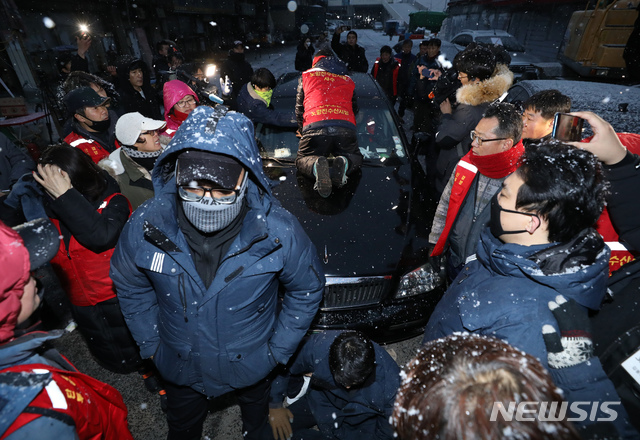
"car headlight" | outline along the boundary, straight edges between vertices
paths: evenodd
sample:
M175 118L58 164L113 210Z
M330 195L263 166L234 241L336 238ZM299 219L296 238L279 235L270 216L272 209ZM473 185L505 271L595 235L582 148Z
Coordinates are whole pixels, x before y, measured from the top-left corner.
M401 278L398 289L395 296L397 298L405 298L425 293L430 291L443 284L446 278L445 267L445 258L439 260L435 259L430 260L433 262L437 261L439 267L435 267L429 262L406 274Z

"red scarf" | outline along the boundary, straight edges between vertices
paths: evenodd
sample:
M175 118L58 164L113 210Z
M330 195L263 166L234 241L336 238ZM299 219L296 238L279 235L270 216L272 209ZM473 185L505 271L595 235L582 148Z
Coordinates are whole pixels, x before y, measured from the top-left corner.
M520 166L520 162L521 157L524 152L524 147L521 141L510 149L500 153L484 156L476 156L471 149L458 163L455 170L454 184L451 190L444 228L431 254L433 256L440 255L444 250L448 236L464 200L478 172L490 178L497 179L505 177L515 171Z
M524 148L522 140L511 148L505 151L491 155L481 156L475 155L472 150L465 156L467 160L477 167L480 173L490 178L497 179L505 177L512 173L519 167L521 157L524 152Z
M185 121L189 115L188 113L184 113L179 111L174 108L173 111L173 119L174 119L181 124L181 123Z

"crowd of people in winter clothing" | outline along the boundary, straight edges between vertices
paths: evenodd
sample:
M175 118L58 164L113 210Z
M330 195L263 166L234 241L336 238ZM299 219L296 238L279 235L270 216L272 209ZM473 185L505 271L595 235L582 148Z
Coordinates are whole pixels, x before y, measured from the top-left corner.
M157 80L185 61L170 40L159 41L151 70L141 59L123 58L113 72L113 83L86 72L87 39L78 39L78 55L63 64L58 98L69 114L58 145L49 146L35 161L0 134L0 438L131 439L123 398L116 389L81 373L50 344L64 332L44 329L38 318L42 292L31 272L52 268L70 301L71 314L95 361L110 372L137 373L149 391L157 394L167 418L169 439L201 439L210 399L232 392L240 405L243 436L248 439L428 439L515 438L554 439L639 438L637 385L620 366L640 348L637 314L638 266L635 261L620 267L623 253L631 258L640 250L635 189L640 177L640 134L616 133L610 124L588 110L571 113L586 120L595 135L580 142L559 142L552 137L554 114L571 112L571 98L554 89L538 92L518 107L500 99L513 83L509 55L501 47L472 44L456 56L451 67L442 60L438 38L422 41L416 56L408 39L396 54L386 45L370 68L355 31L338 26L329 44L304 36L297 48L294 68L301 72L294 108L273 108L272 99L277 80L265 67L254 70L244 57L244 42L235 41L221 70L224 105L214 105L197 90L203 69L193 64L184 78ZM366 334L350 330L309 332L325 291L325 278L319 253L296 218L281 206L264 171L254 130L259 123L296 131L300 141L295 166L324 199L344 186L353 173L365 172L355 130L359 109L352 72L370 72L401 116L413 111L416 152L424 155L432 193L438 201L429 236L429 264L446 267L449 286L427 323L420 351L404 368ZM545 403L542 411L524 410L529 418L509 417L522 404Z

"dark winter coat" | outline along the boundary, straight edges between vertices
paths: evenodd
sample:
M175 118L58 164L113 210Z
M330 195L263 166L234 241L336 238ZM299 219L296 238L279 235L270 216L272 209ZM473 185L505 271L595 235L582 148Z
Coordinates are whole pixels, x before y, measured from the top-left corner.
M342 61L346 64L349 71L351 71L367 73L368 69L368 61L367 61L364 48L358 45L352 46L345 43L340 43L340 34L334 34L331 43L331 48Z
M409 53L399 52L394 57L400 66L398 77L398 95L403 96L407 95L409 91L410 82L411 78L411 69L412 65L416 59L416 55Z
M253 69L250 64L246 61L244 53L238 53L231 50L229 53L228 57L222 64L220 68L220 78L224 80L227 75L231 82L231 88L232 108L235 108L235 101L243 86L249 82L250 82L253 74Z
M397 364L384 349L374 343L376 366L373 380L356 389L348 390L336 384L329 366L329 352L332 343L343 331L327 331L310 336L304 342L289 367L291 375L302 375L306 373L313 373L307 396L309 405L321 433L327 438L345 440L380 439L392 439L393 435L389 421L393 408L396 392L400 385L400 370ZM270 406L276 407L283 402L286 392L288 380L287 376L279 376L272 384Z
M32 159L25 152L10 141L4 134L0 133L0 190L9 190L18 180L21 176L34 170L36 166Z
M620 241L624 243L629 250L640 251L640 206L637 202L637 190L640 186L640 157L627 151L626 157L617 164L604 167L606 174L611 186L609 195L607 199L607 207L611 220L619 235Z
M488 79L477 84L470 83L458 89L456 93L456 99L458 103L451 114L443 114L435 138L436 144L440 151L437 161L436 189L440 194L443 190L458 161L470 150L471 144L470 133L476 126L489 104L497 99L508 90L513 81L513 73L505 69Z
M302 72L312 67L313 56L315 49L311 43L307 48L304 44L307 38L306 37L297 45L297 51L295 59L295 70Z
M72 303L79 306L89 306L115 297L115 292L111 281L108 276L109 266L109 257L130 214L130 206L128 200L120 193L117 182L104 171L104 175L109 183L103 195L92 203L73 187L56 199L45 198L46 213L54 220L62 235L59 252L52 262Z
M11 404L3 405L0 409L0 435L10 433L8 438L33 439L40 438L55 439L83 439L116 438L126 440L133 439L128 429L127 418L127 409L118 390L81 373L55 350L48 347L49 342L63 335L63 330L56 330L49 333L35 332L24 335L0 346L0 401ZM32 412L29 409L41 408Z
M159 158L152 174L155 196L140 207L131 217L124 229L112 260L111 271L124 316L144 358L152 357L163 378L178 385L188 386L208 396L215 396L254 384L266 376L278 363L285 364L293 354L316 314L324 288L324 275L314 246L296 219L280 205L271 192L269 181L263 171L251 121L240 113L230 112L219 118L221 109L202 106L195 109L178 131L169 146ZM210 285L206 288L196 268L187 242L177 220L179 205L174 174L176 155L189 148L231 155L244 165L250 178L245 199L249 208L239 233L221 262ZM206 130L215 131L207 136L200 135ZM279 291L285 294L279 301Z
M396 60L392 58L386 63L382 62L380 58L377 58L372 69L371 74L377 81L383 89L389 100L393 101L398 94L398 80L399 66Z
M256 93L251 83L247 83L242 88L237 99L237 105L238 111L242 113L250 119L255 124L259 123L284 127L297 127L297 120L293 111L276 111L272 105L267 106L266 101Z
M104 171L108 186L100 198L92 203L74 188L54 200L50 200L45 204L47 213L61 232L62 237L59 250L51 263L72 305L72 313L80 331L87 342L91 352L103 367L118 373L128 373L137 369L141 361L136 344L133 340L120 311L113 283L109 276L110 259L121 232L131 212L129 202L119 191L117 183Z
M437 81L432 81L428 79L428 69L437 69L442 70L442 66L436 57L429 58L426 54L418 58L411 64L409 74L409 83L408 94L418 100L424 102L430 101L429 94L433 89ZM417 68L423 64L427 70L422 72L425 78L420 79L420 72Z
M608 275L609 250L595 230L585 229L569 242L530 246L504 243L492 235L487 227L483 232L477 250L477 259L466 265L436 307L426 327L423 343L458 332L470 332L499 338L537 358L548 369L547 351L542 335L542 325L551 324L559 332L556 321L547 304L561 294L588 309L598 310L605 294ZM575 367L550 371L555 382L563 390L568 401L615 401L619 399L611 382L607 379L597 358L592 359ZM618 417L622 425L625 417Z
M123 113L138 112L149 118L157 120L162 120L160 109L160 104L157 98L157 91L151 86L150 79L150 73L146 63L142 62L143 77L142 94L134 89L129 80L129 73L133 64L142 61L138 59L129 59L124 61L117 66L118 82L118 92L120 96L119 102L122 109Z

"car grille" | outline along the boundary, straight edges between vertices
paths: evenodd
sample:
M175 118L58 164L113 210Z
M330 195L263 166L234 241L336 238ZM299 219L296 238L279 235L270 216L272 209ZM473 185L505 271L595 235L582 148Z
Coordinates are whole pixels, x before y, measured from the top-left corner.
M377 304L385 297L390 287L391 280L391 276L382 277L336 278L328 277L321 310L328 310L367 306Z

